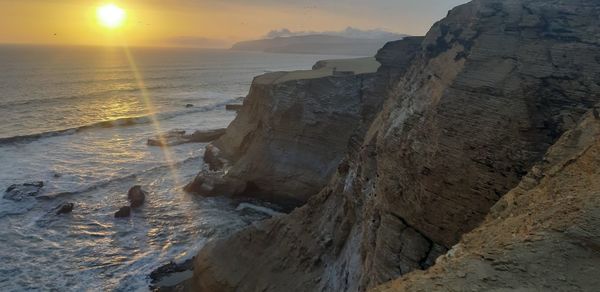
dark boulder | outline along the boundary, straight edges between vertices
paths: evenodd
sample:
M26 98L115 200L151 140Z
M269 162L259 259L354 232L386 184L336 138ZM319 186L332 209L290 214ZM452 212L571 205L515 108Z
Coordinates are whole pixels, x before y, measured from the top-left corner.
M186 104L185 108L186 107L187 108L191 108L195 105L191 104Z
M121 207L114 215L115 218L122 218L129 217L131 214L131 207L127 206L123 206L125 207Z
M138 185L136 185L129 190L128 195L128 199L130 203L131 208L137 208L143 205L145 200L146 194L146 192Z
M74 204L72 203L66 203L59 205L57 208L56 215L66 214L71 213L74 207Z
M26 198L35 196L39 194L44 185L44 181L39 181L35 182L32 182L20 184L14 184L8 187L5 192L3 198L14 201L21 201Z

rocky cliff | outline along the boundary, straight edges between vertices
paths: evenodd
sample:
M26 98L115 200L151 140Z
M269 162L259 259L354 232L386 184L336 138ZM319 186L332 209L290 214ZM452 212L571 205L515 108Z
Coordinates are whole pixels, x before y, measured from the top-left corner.
M389 64L379 72L392 71L374 82L387 87L384 105L363 137L354 141L329 184L301 208L288 215L257 224L226 239L208 244L199 254L195 262L194 288L204 291L361 291L434 264L436 259L482 222L489 210L502 196L515 187L564 132L575 128L578 122L600 99L600 2L592 0L476 0L452 10L445 19L435 24L422 42L419 53L408 58L402 58L402 43L388 44L378 59ZM390 62L410 67L394 72ZM596 235L596 229L584 229ZM583 257L590 250L576 254ZM584 211L574 209L564 213ZM524 255L523 262L531 260Z
M243 195L263 198L278 202L296 204L305 202L309 196L318 192L331 176L346 151L349 139L363 123L368 125L381 105L383 97L372 93L375 72L380 65L373 58L353 60L342 60L340 65L353 73L342 76L334 76L332 67L326 66L313 70L289 72L274 72L255 77L250 92L236 118L226 130L226 134L209 146L205 158L212 169L221 173L201 173L188 189L204 195Z
M312 70L302 71L269 73L255 78L251 90L235 120L227 128L226 134L208 147L205 158L213 172L202 172L187 189L205 195L242 195L262 198L278 202L296 204L305 202L312 195L316 194L328 181L347 151L351 136L362 137L376 114L380 109L385 95L381 90L387 87L378 84L386 78L375 78L388 72L376 73L381 64L373 58L321 61ZM420 41L413 38L406 41L408 49L415 51Z
M589 291L596 291L600 285L600 210L600 124L600 115L589 112L576 128L567 132L549 150L540 163L534 166L518 185L495 204L484 223L468 234L445 255L437 260L437 264L425 272L415 272L378 288L373 291L479 291L504 290Z

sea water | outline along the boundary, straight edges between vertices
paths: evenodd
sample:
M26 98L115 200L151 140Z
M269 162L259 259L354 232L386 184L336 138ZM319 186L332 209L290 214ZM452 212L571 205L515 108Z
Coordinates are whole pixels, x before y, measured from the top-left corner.
M45 290L67 291L132 290L148 290L148 273L171 260L179 261L192 257L207 240L226 235L263 217L237 211L235 203L225 198L202 198L183 192L182 188L203 166L202 155L206 144L185 144L168 148L149 147L146 140L165 131L180 129L188 131L225 128L236 114L225 110L224 105L246 95L253 77L270 71L308 69L318 60L337 56L274 54L223 50L128 48L0 46L0 198L9 185L35 181L45 182L39 198L27 198L21 201L0 200L0 291ZM119 207L127 205L127 190L134 185L142 185L148 192L147 202L127 219L115 219L113 215ZM55 208L66 201L76 204L72 214L56 216Z

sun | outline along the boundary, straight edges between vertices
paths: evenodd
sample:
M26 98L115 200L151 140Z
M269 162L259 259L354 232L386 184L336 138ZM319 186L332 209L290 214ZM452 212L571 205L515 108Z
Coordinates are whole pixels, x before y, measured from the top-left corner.
M119 7L114 4L105 4L97 8L97 16L98 20L101 25L111 29L117 28L123 25L126 17L126 13L125 10Z

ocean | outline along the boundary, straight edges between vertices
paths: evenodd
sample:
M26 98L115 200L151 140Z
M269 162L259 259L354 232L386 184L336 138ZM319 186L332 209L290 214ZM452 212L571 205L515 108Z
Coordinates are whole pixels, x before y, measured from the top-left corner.
M253 77L270 71L308 69L318 60L336 58L340 56L300 55L191 49L0 46L0 194L11 185L37 181L44 181L40 198L27 197L20 201L0 198L0 291L46 290L65 291L147 291L149 283L148 274L156 268L171 261L181 261L193 256L207 240L228 234L264 217L258 214L239 211L235 202L226 198L204 198L185 193L182 188L203 166L202 155L206 144L185 144L168 148L149 147L145 142L159 133L180 129L188 131L225 128L236 114L225 110L224 106L247 94ZM143 207L134 211L130 219L115 219L113 213L127 204L127 190L134 185L141 185L149 194ZM72 214L56 216L55 208L66 201L76 204Z

